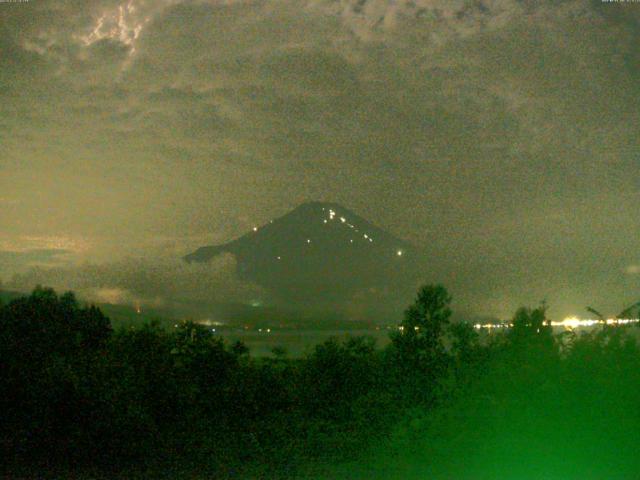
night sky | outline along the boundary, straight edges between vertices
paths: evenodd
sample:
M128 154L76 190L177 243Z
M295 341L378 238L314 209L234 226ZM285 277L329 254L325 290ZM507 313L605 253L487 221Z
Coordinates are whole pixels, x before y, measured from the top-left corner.
M507 317L520 305L547 299L553 316L583 314L587 304L613 315L640 296L640 4L550 0L434 0L110 1L32 0L22 3L0 3L0 277L7 283L13 274L36 264L73 267L88 262L113 272L135 257L146 264L170 262L202 245L228 241L310 199L337 202L423 250L432 267L424 276L444 283L454 295L454 309Z

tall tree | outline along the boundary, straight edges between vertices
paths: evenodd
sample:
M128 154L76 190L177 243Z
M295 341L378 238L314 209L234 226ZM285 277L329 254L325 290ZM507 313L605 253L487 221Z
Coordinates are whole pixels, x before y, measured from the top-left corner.
M449 359L444 344L445 331L452 313L450 307L451 297L443 285L426 285L420 288L413 304L407 308L398 332L393 333L391 338L399 368L405 381L403 388L407 387L413 391L412 398L416 395L431 399L436 382L445 374Z

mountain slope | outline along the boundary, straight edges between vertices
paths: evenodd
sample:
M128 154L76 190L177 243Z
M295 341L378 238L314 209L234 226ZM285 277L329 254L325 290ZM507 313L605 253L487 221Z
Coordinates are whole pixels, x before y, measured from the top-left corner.
M417 266L417 255L414 247L407 242L397 238L372 224L348 209L335 203L309 202L301 205L285 215L259 227L232 241L222 245L202 247L183 258L188 262L205 262L223 253L232 253L236 258L239 276L243 279L254 282L288 299L307 300L313 297L322 300L348 299L358 292L379 292L393 290L408 282L413 285Z

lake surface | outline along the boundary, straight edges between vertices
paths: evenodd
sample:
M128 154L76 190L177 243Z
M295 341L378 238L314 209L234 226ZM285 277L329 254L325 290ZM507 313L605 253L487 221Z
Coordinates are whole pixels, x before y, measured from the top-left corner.
M375 345L378 349L390 343L389 334L396 329L381 327L377 329L337 329L329 330L307 329L263 329L262 331L254 330L230 329L219 330L215 333L230 342L241 341L250 349L251 356L272 356L272 348L277 347L284 347L289 357L300 357L312 352L315 346L322 343L333 336L343 340L349 336L366 336L371 337L376 341ZM482 329L478 332L481 339L486 338L493 334L505 333L505 329ZM640 329L635 324L622 327L640 342ZM591 331L599 326L585 327L580 326L572 330L578 335ZM553 327L554 335L567 329L559 327Z
M273 347L283 347L291 358L302 356L313 351L314 347L332 337L343 339L349 336L368 336L376 339L376 347L382 347L389 343L389 330L381 328L379 330L373 329L366 329L350 330L346 329L334 330L282 330L272 329L268 333L265 329L261 332L254 330L244 331L240 330L229 330L218 333L221 337L233 342L240 340L246 344L252 356L271 356Z

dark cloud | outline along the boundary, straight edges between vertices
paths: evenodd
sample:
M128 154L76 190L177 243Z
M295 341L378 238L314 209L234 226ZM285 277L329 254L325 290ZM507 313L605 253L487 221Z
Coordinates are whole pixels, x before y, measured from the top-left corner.
M309 199L338 200L402 237L421 245L434 265L431 273L451 285L457 298L469 308L505 315L520 303L547 298L563 315L597 299L614 310L628 299L635 300L637 276L624 273L638 263L638 144L639 132L638 49L639 15L637 6L578 1L457 0L367 1L122 1L0 3L0 178L4 197L18 202L2 214L6 227L2 243L14 245L27 234L86 238L90 246L81 254L96 260L152 249L176 257L203 242L226 240ZM161 238L172 238L167 250Z
M118 303L154 307L167 307L167 311L180 306L201 314L210 310L213 305L260 299L266 295L260 287L237 279L235 275L235 260L230 256L224 256L207 265L188 265L179 258L124 258L115 262L93 263L85 263L75 266L34 266L13 276L7 284L8 289L27 291L39 284L53 287L61 291L73 290L87 300L109 303Z
M60 249L33 249L22 251L8 251L0 250L0 270L5 274L10 274L19 272L31 267L38 266L43 266L52 267L58 265L64 264L68 257L72 252Z

